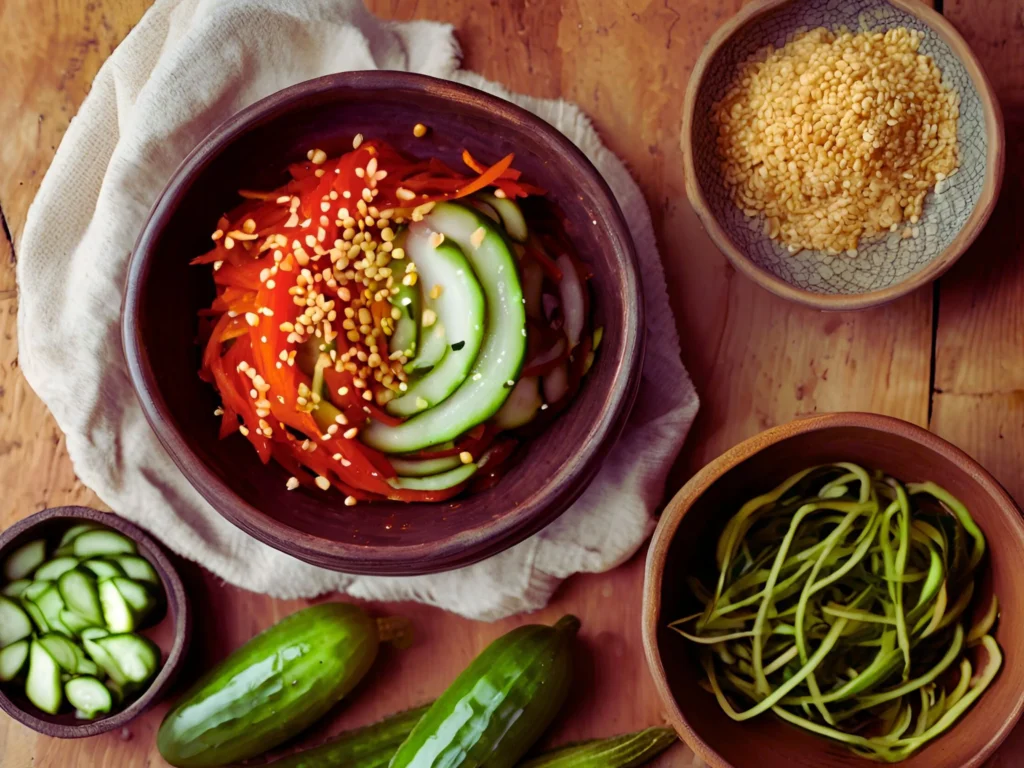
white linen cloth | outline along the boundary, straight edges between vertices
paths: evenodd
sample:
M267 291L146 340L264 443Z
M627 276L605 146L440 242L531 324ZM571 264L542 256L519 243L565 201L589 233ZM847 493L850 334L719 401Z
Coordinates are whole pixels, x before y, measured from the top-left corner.
M609 570L633 554L652 530L652 513L662 497L666 474L694 418L699 400L683 366L648 209L624 165L603 146L587 118L572 103L520 96L459 68L460 51L451 26L427 21L385 23L370 15L358 0L158 0L100 70L77 117L72 122L30 210L18 254L20 363L30 384L50 408L64 432L77 475L116 512L150 530L175 552L198 562L232 584L281 597L309 597L335 589L365 599L424 601L469 617L490 620L543 606L561 580L576 572ZM217 514L177 470L146 421L129 382L119 337L119 313L128 257L149 210L177 165L204 136L233 113L286 86L329 73L376 68L407 70L458 81L510 99L544 118L573 140L597 166L614 191L630 225L642 266L649 339L640 395L623 436L584 495L556 522L520 545L477 565L438 575L392 578L352 576L315 568L254 540Z

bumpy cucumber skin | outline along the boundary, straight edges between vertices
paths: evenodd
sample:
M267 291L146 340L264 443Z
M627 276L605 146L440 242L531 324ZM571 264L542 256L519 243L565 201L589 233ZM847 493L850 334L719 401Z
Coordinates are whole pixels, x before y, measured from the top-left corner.
M428 705L391 716L378 723L342 733L322 745L270 762L265 768L375 768L387 766L396 750L431 706Z
M170 764L184 768L218 766L256 756L285 741L317 720L360 681L372 664L380 647L377 625L360 607L339 603L324 603L295 613L246 643L199 681L166 716L157 735L158 750Z
M389 768L511 768L533 744L552 721L567 697L572 677L572 644L579 627L578 619L567 615L554 626L528 625L514 630L495 641L477 657L434 704L399 749Z
M641 731L607 739L600 739L569 745L541 755L521 765L520 768L636 768L646 763L678 741L678 737L672 729L665 727L653 727Z

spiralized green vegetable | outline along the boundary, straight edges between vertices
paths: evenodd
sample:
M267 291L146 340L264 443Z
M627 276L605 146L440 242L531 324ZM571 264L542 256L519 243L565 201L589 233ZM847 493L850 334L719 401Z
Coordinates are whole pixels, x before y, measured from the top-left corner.
M962 502L934 483L906 483L846 462L799 471L771 491L747 502L728 522L716 546L717 582L712 589L691 578L690 587L705 610L673 622L670 627L699 647L708 687L728 716L740 722L770 711L788 722L843 743L859 755L883 762L899 762L948 729L988 687L1002 665L1002 653L991 633L999 614L995 595L986 613L971 627L965 622L987 543ZM984 665L977 671L967 649L984 647Z

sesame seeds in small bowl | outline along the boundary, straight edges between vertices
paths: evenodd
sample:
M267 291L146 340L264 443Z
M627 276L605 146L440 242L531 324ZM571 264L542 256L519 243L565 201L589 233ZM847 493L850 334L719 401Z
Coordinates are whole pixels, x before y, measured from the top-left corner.
M905 0L762 0L748 5L714 34L695 66L686 94L682 136L687 194L713 241L736 268L778 296L821 309L859 309L887 302L937 278L955 262L982 229L994 206L1003 174L1004 139L1001 113L986 77L966 43L943 17L922 4Z

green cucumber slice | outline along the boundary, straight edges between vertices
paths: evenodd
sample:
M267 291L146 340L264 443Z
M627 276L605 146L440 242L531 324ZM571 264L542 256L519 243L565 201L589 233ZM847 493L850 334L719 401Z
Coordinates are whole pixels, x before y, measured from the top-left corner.
M139 620L154 606L155 601L151 592L141 583L127 578L119 577L111 580Z
M82 642L86 652L120 690L124 688L129 682L113 657L103 647L98 644L98 640L108 635L104 630L104 634L93 638L88 638L83 634Z
M476 471L478 466L474 463L470 463L442 473L424 477L398 477L389 479L388 482L393 488L400 489L426 491L435 491L444 490L467 481Z
M26 599L23 594L20 605L30 617L40 633L45 633L51 631L51 628L40 610L31 600Z
M121 555L113 558L123 571L127 577L139 581L151 584L158 587L162 585L161 580L157 572L150 562L141 556Z
M483 344L468 377L458 389L440 404L393 427L374 421L369 423L361 435L365 443L386 453L409 453L456 437L493 416L501 407L519 375L526 347L525 311L515 260L499 230L485 217L472 209L452 203L440 203L422 220L431 230L442 233L462 250L476 274L486 301L486 322Z
M110 690L103 685L99 680L92 676L80 676L67 682L64 689L68 702L76 708L76 714L83 719L91 719L100 714L109 713L112 707L112 696Z
M501 218L495 209L482 200L475 197L464 198L465 203L482 213L497 224L501 225Z
M110 631L115 633L132 632L136 626L136 620L133 610L112 579L99 582L98 588L104 621Z
M57 714L63 702L63 692L60 677L60 666L39 640L32 640L29 656L29 668L25 689L27 697L36 707L50 714Z
M448 351L447 334L443 322L439 321L428 328L419 330L420 336L419 340L420 346L415 358L405 365L405 369L408 374L432 368L438 365ZM428 303L428 308L436 313L436 306L432 301Z
M122 566L115 560L102 558L84 560L81 565L93 573L99 580L127 575Z
M84 640L94 640L98 638L104 637L110 634L110 632L104 628L100 627L91 627L81 631L81 638Z
M87 558L99 556L125 554L135 554L137 549L134 541L127 537L117 532L109 530L93 530L82 533L74 539L74 554L80 558Z
M67 608L84 618L92 624L99 624L103 622L103 614L99 599L99 595L95 577L89 572L79 568L75 568L63 574L58 581L58 585L61 596Z
M4 563L3 573L6 580L11 581L26 578L32 573L45 561L46 553L46 545L45 540L32 540L21 546L8 556Z
M509 397L494 418L494 423L499 429L506 430L515 429L531 421L536 415L543 403L540 393L540 382L538 377L533 376L521 378L513 389Z
M389 402L386 407L391 415L408 417L435 406L444 400L464 382L483 342L485 309L483 293L466 258L458 248L445 241L434 247L431 243L432 232L422 222L411 225L406 241L406 255L415 265L424 289L439 285L443 291L435 301L437 319L445 327L450 346L442 360L428 373L409 385L405 393Z
M28 614L11 598L0 596L0 647L4 647L30 636L33 631L32 623Z
M90 530L103 529L99 524L87 522L75 525L66 530L59 541L58 547L63 547L69 544L82 533Z
M80 651L75 644L63 636L55 633L49 633L40 637L39 641L63 670L69 673L76 673L78 668Z
M525 218L518 204L509 198L499 198L489 192L480 192L475 196L481 201L492 208L500 218L503 228L510 238L518 242L525 242L528 237L528 230Z
M30 579L20 579L9 583L3 587L2 592L3 595L9 597L19 597L22 593L32 582Z
M45 563L37 569L33 575L34 580L56 580L64 573L77 566L79 559L69 556L53 559Z
M12 680L20 674L24 668L29 655L30 640L22 639L0 649L0 682L7 682Z
M157 670L160 662L160 650L150 641L141 635L121 633L109 635L96 641L114 660L129 682L142 683L150 679Z
M21 597L26 600L34 600L50 588L55 586L55 582L48 580L34 580L21 592Z
M78 675L88 675L97 677L101 675L101 669L93 660L83 657L79 662L77 672Z
M60 616L65 606L58 590L55 586L46 592L34 601L43 616L50 631L59 633L68 637L74 637L74 633L64 624Z
M66 608L60 612L59 617L61 623L69 629L74 635L79 635L86 629L102 624L102 619L98 622L91 621L72 610Z
M390 462L398 475L405 477L421 477L438 474L456 468L462 464L460 457L456 456L417 460L413 459L391 458Z
M395 322L395 329L388 343L388 347L391 352L400 351L412 360L416 355L422 307L422 299L419 287L399 284L397 293L392 294L389 298L390 303L399 310L401 314Z

